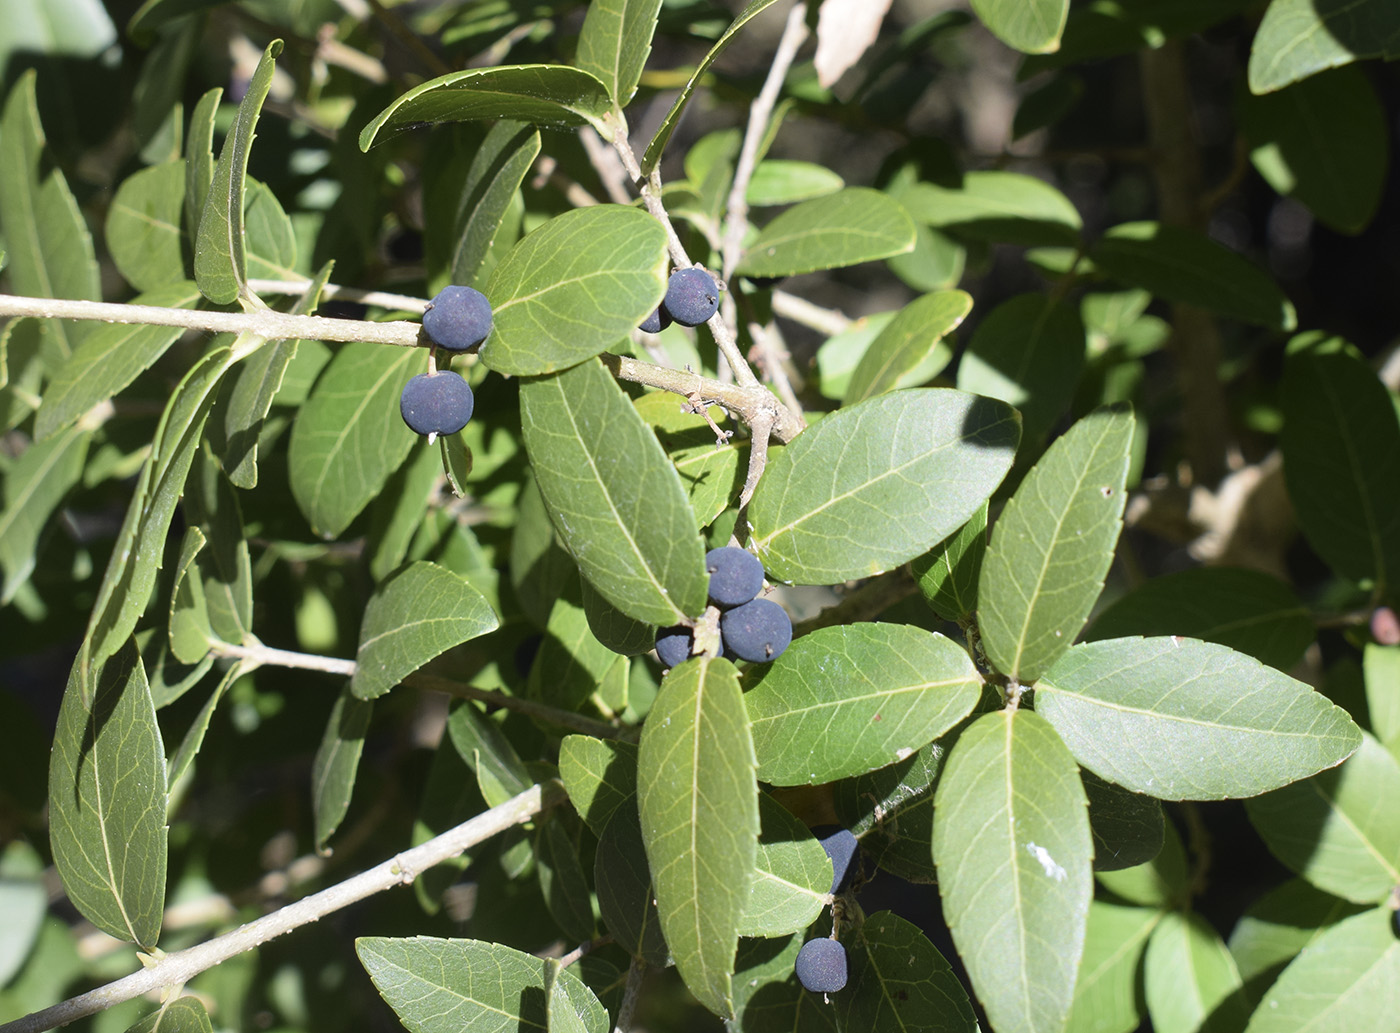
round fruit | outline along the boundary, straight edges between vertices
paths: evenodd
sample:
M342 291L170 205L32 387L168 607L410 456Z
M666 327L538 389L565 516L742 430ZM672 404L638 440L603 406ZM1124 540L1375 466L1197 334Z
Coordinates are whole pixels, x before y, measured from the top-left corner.
M655 645L656 652L664 668L673 668L693 656L693 629L685 625L677 625L658 630ZM717 650L716 656L722 656L724 651L722 647Z
M639 329L647 333L654 334L659 333L672 323L670 315L659 305L640 325Z
M852 879L859 867L859 842L853 833L842 827L834 825L812 827L812 833L818 840L832 862L834 872L832 886L830 891L833 895L848 888Z
M492 328L492 312L489 300L480 292L468 286L447 286L433 298L423 316L422 323L425 332L436 345L450 351L464 351L480 346Z
M702 268L676 270L671 274L663 306L671 318L681 325L693 327L705 322L717 312L719 301L719 292L712 276Z
M780 656L790 643L792 636L791 620L781 606L771 600L759 598L724 612L720 619L721 636L726 650L738 658L750 662L769 662Z
M410 379L401 395L401 414L406 424L416 433L444 435L457 433L468 423L473 412L474 400L471 388L459 374L449 370L442 370L432 373L420 374Z
M750 553L736 546L727 546L710 550L706 556L706 567L710 576L709 587L709 599L714 605L724 608L738 606L755 598L762 589L764 576L762 564Z
M795 973L803 986L811 992L832 993L841 990L846 985L848 977L848 967L846 950L837 940L826 938L808 940L800 950L795 963Z

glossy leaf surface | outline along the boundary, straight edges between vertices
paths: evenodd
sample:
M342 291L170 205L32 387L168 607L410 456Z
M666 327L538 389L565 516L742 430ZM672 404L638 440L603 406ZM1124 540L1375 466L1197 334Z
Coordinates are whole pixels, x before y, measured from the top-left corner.
M617 107L625 107L634 94L650 51L662 0L594 0L589 5L578 40L577 67L593 75L604 84Z
M757 277L788 276L847 266L910 252L915 244L915 226L901 205L882 192L862 187L852 187L792 207L768 223L749 246L736 272Z

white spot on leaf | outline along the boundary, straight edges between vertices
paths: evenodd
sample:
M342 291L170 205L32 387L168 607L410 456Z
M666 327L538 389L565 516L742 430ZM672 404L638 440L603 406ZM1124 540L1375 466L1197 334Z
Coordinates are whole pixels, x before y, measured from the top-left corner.
M1067 871L1055 861L1047 849L1031 842L1027 844L1027 849L1041 866L1046 875L1058 882L1064 881L1067 877Z

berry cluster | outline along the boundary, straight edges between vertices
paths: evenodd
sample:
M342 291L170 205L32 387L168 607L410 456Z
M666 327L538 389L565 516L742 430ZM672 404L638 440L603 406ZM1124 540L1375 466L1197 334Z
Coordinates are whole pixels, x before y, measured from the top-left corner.
M706 564L709 575L709 602L722 611L719 622L721 637L719 656L731 654L738 659L750 662L769 662L777 658L792 641L792 623L786 612L775 602L757 597L763 586L764 572L760 561L742 548L727 546L707 552ZM657 654L664 667L675 667L690 657L694 649L693 629L687 625L677 625L659 630L656 641Z
M712 276L701 267L675 270L670 277L665 297L659 307L640 324L640 329L649 333L658 333L673 322L690 328L707 321L716 313L719 303L718 287Z
M473 413L474 397L470 387L460 375L450 370L437 370L413 377L402 391L400 407L402 418L415 433L432 436L453 434L463 429ZM492 313L490 303L482 293L466 286L448 286L438 293L427 307L422 322L424 332L437 348L450 352L463 352L479 347L492 329Z
M795 962L795 975L806 990L825 994L837 992L845 987L848 977L848 964L846 950L833 933L833 937L822 937L809 940L802 947ZM859 842L849 830L838 826L820 826L812 829L833 864L833 880L830 892L835 895L850 888L859 869Z

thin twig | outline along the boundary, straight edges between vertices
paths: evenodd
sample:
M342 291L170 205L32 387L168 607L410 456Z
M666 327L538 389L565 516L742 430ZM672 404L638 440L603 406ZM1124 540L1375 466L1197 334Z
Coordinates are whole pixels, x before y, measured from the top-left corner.
M748 121L726 207L726 223L722 251L723 276L727 280L731 278L740 258L748 211L746 197L749 184L757 164L759 147L767 131L773 110L797 51L808 36L806 3L799 0L791 10L764 83L751 106Z
M588 190L561 170L556 159L548 155L541 154L535 165L536 172L531 182L531 187L536 190L541 189L545 183L550 183L562 192L567 200L576 208L597 206L600 202Z
M403 684L415 688L441 692L447 695L484 702L597 738L616 739L631 739L639 733L637 729L617 726L573 712L491 690L486 690L442 677L420 672L405 677Z
M774 314L784 317L809 328L830 336L846 331L856 322L838 311L824 308L793 294L776 289L772 295L772 306Z
M250 644L236 644L220 642L211 645L211 652L218 656L237 659L245 663L244 671L249 671L264 665L296 669L311 670L348 677L353 677L357 667L356 661L333 657L302 653L279 649L255 641Z
M599 177L610 200L617 204L630 205L633 199L627 188L629 172L621 160L619 154L608 146L591 126L584 126L579 131L579 137L588 158Z
M413 312L425 312L428 302L424 299L412 296L373 290L369 290L327 283L321 293L322 300L340 300L360 303L372 307ZM312 284L308 280L248 279L248 284L252 292L260 294L301 294Z
M0 1033L40 1033L158 990L182 984L207 969L366 898L399 885L411 884L422 871L452 858L507 829L520 825L566 798L562 785L554 780L542 783L418 846L398 854L372 868L209 941L150 962L149 967L71 999L0 1026Z
M917 591L919 587L906 565L865 582L857 589L848 593L836 604L821 611L811 618L794 625L794 636L804 635L823 628L870 620Z
M776 335L772 326L764 327L756 322L751 322L748 327L750 336L754 342L753 351L757 353L757 361L767 381L771 383L786 407L791 410L798 419L804 423L801 404L791 383L786 364L791 355L784 349L780 350L775 343Z
M619 1009L614 1033L631 1033L631 1027L647 964L639 957L634 956L630 965L622 1002Z

